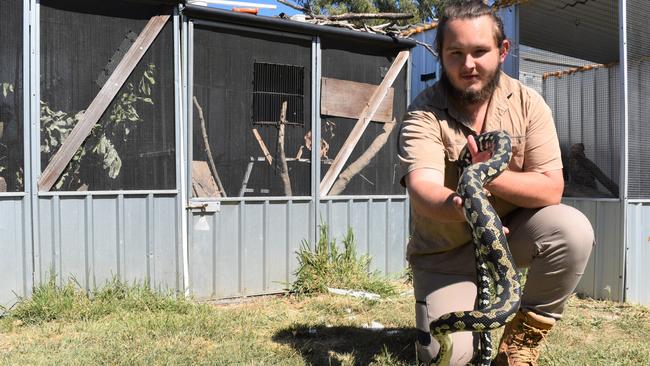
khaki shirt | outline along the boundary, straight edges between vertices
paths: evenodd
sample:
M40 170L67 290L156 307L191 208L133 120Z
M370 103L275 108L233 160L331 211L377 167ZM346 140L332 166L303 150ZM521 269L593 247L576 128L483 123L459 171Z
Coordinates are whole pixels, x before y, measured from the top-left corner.
M422 92L409 107L401 125L399 137L399 155L402 186L406 174L417 169L434 169L444 173L444 185L455 191L460 173L455 164L469 134L477 135L462 116L448 101L441 84L437 83ZM489 103L485 123L485 131L504 130L511 135L513 155L508 169L517 172L546 172L562 168L560 149L551 111L541 96L530 88L502 73L497 87ZM440 222L427 219L412 210L411 225L412 235L407 248L407 258L413 267L425 269L433 264L427 255L447 252L471 241L471 235L468 225L462 222ZM501 217L517 208L513 204L493 196L489 199Z

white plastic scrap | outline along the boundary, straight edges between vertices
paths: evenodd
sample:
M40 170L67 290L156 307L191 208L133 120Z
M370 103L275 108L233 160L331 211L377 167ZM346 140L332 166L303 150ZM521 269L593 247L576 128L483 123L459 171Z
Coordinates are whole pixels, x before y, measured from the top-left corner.
M353 297L362 298L375 301L380 300L381 296L377 294L368 292L360 291L349 290L333 288L328 288L328 292L340 295L352 296Z
M385 328L384 325L378 322L374 321L373 321L369 323L371 324L363 324L363 328L367 328L373 330L380 330Z

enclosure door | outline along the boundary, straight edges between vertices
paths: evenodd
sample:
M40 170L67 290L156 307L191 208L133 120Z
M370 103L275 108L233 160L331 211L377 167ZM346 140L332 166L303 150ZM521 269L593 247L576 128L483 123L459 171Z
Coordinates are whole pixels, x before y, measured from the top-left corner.
M313 234L312 164L311 137L313 115L312 40L309 36L292 35L192 19L189 23L189 43L188 142L188 191L189 275L191 292L198 298L221 298L280 292L288 287L296 267L295 253L303 241L308 242Z

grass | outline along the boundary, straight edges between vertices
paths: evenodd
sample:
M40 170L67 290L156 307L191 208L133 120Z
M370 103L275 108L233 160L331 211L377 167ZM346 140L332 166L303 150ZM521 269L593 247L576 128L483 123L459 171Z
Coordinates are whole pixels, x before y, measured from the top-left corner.
M311 249L308 242L304 240L297 254L299 265L296 274L296 279L292 285L292 292L303 295L307 294L326 293L328 288L334 288L360 290L387 296L396 294L396 287L389 281L375 272L369 271L371 257L364 255L358 257L353 233L350 228L342 241L343 248L339 248L335 240L329 238L327 225L321 225L320 230L320 236L315 248Z
M25 299L0 320L0 364L21 365L307 365L411 365L415 362L413 348L413 295L383 297L381 301L369 301L350 297L325 294L310 296L271 296L231 305L201 303L177 298L172 294L160 295L141 285L128 285L115 281L88 295L72 283L58 289L52 281L37 288L32 299ZM564 319L551 333L548 346L542 352L541 365L650 365L650 309L646 307L585 299L570 298ZM372 329L367 326L373 322L382 323L384 329ZM398 291L409 290L406 285L395 283Z
M371 258L357 257L353 237L350 232L343 241L342 249L328 238L325 227L313 253L306 245L298 254L300 265L293 288L297 294L262 297L227 305L195 302L170 293L156 292L145 284L128 284L115 280L91 292L82 291L74 281L58 287L54 278L36 288L31 298L22 300L0 318L0 365L333 365L411 365L415 364L414 343L415 338L412 288L403 281L390 281L368 270ZM650 365L650 307L574 298L569 300L564 319L551 332L540 362L541 366L558 365ZM327 293L328 286L381 293L381 300L373 301Z

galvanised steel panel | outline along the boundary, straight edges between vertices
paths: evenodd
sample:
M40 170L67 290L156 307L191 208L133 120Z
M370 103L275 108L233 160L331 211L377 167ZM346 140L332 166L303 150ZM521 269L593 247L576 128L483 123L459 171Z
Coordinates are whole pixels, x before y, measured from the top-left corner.
M118 272L118 252L116 243L119 243L118 230L118 203L116 199L112 197L96 197L86 196L86 209L91 213L90 217L91 221L88 226L92 231L89 236L92 239L90 247L92 252L89 256L90 260L90 287L97 287L114 277Z
M31 262L31 258L25 258L26 255L30 255L31 251L28 244L25 239L25 235L24 231L26 226L24 220L23 197L0 197L0 213L2 213L2 219L0 219L0 253L0 268L3 268L0 283L0 306L9 307L13 305L17 300L15 295L24 296L31 285L25 282L31 278L30 268L26 267L27 261Z
M89 290L104 284L106 280L116 277L127 282L148 282L157 289L182 290L182 277L178 210L176 194L168 195L140 194L131 196L123 194L94 196L90 193L77 196L57 195L40 197L38 212L39 221L35 243L35 282L47 281L52 270L56 273L59 285L72 278L85 288Z
M626 301L650 305L650 286L648 286L648 280L650 276L650 202L629 203L627 206L627 241L628 245L626 259Z
M264 209L266 204L262 202L244 202L240 211L240 225L242 229L241 245L239 249L241 254L241 261L242 265L240 269L242 281L242 292L245 294L254 294L263 292L264 284L264 239L264 226L265 222Z
M297 253L299 249L304 241L309 242L314 232L317 223L313 222L313 216L314 206L312 202L289 202L288 229L289 239L287 243L287 247L288 259L287 257L288 270L286 282L291 283L295 278L295 273L298 268ZM311 242L312 248L314 243Z
M117 217L120 237L117 248L119 273L126 280L130 282L139 279L146 278L150 272L150 263L147 259L149 255L148 247L147 228L148 223L147 210L147 196L136 196L127 198L119 197L117 201L118 211Z
M393 274L402 272L406 268L405 247L407 239L408 227L408 219L404 219L408 212L406 208L405 201L397 201L391 200L387 202L387 211L386 236L387 240L386 243L387 247L386 256L386 273Z
M410 61L411 73L410 88L411 86L410 96L411 100L409 102L415 99L419 93L428 87L433 85L439 77L437 74L438 70L438 58L435 56L421 44L419 44L411 50L411 56ZM428 45L433 49L436 33L435 29L415 34L412 38ZM431 73L436 73L435 78L424 81L420 80L422 75L433 74Z
M281 292L285 290L292 279L297 268L297 259L296 254L303 240L308 240L311 228L310 215L311 205L310 201L275 200L269 201L262 200L241 202L233 201L221 201L219 212L209 213L194 212L190 225L190 287L194 296L199 299L212 298L224 298Z
M353 229L358 253L371 255L371 270L387 274L394 274L402 272L406 265L405 258L405 248L408 236L408 197L398 198L360 198L338 199L322 199L319 207L320 223L327 223L330 233L330 238L340 244L349 228Z
M617 201L593 200L574 200L566 199L565 203L578 209L588 218L594 229L596 244L592 251L587 267L576 291L595 298L623 301L623 270L622 266L623 260L624 244L621 227L621 203Z
M290 210L291 204L283 201L272 201L266 203L264 207L264 216L266 219L264 225L264 268L263 278L264 280L262 290L278 292L288 288L286 283L288 268L288 262L293 254L289 252L288 243L288 236L291 224Z
M55 266L59 275L63 278L73 278L81 285L88 289L87 274L88 264L86 232L87 228L85 203L83 198L67 197L61 197L55 209L55 214L59 216L60 224L55 231L58 238L57 244L58 250L57 262Z
M368 251L372 259L370 267L373 271L379 271L383 273L388 273L388 269L386 264L387 258L387 249L389 240L387 236L388 230L388 223L390 219L400 219L398 218L389 218L387 210L389 201L385 199L374 199L369 201L369 224L367 228L369 240L368 243L369 250Z
M321 219L318 224L327 224L329 240L335 240L339 248L343 248L343 240L348 231L348 228L356 229L350 224L350 219L349 215L350 211L348 202L350 200L343 199L341 200L330 200L326 201L324 211L322 208L319 212ZM322 216L324 212L326 216Z
M180 221L175 213L180 212L179 208L180 204L177 200L176 196L155 196L151 194L148 196L149 206L147 212L150 218L150 224L148 228L149 239L148 243L150 248L149 259L153 268L150 279L152 283L158 288L179 290L183 289L182 249L180 233Z
M357 250L359 254L369 254L369 249L368 245L369 233L367 229L369 217L369 200L349 200L350 210L349 225L353 230ZM365 230L359 230L363 228Z

